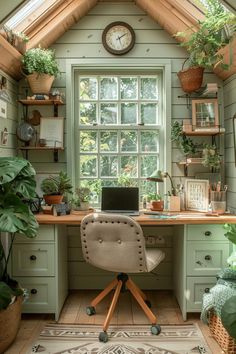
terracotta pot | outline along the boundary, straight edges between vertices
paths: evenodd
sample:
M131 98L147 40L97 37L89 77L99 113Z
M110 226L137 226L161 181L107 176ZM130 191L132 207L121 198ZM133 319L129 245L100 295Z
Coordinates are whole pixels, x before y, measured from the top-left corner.
M23 297L19 296L14 303L8 306L7 309L3 310L0 311L0 329L1 327L0 334L0 354L4 353L9 346L11 345L15 338L17 334L20 324L21 317L21 313Z
M63 195L43 195L43 199L44 198L46 204L50 205L55 204L59 204L61 203L63 199Z
M164 207L164 202L163 200L159 201L151 200L150 205L151 210L158 211L163 211Z
M33 94L44 94L48 95L50 91L52 84L54 80L54 76L53 76L46 74L41 74L34 72L33 74L27 75L27 80L29 84L31 90Z

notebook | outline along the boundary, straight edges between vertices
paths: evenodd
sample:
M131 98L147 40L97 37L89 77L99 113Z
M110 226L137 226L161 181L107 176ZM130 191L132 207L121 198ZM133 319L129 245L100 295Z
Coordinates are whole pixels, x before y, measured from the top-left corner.
M136 187L102 187L102 196L101 211L106 212L123 214L133 216L139 216L139 189Z

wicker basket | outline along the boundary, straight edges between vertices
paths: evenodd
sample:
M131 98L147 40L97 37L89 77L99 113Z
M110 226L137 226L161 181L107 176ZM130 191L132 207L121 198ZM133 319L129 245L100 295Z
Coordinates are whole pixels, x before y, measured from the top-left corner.
M201 87L203 79L204 68L200 67L190 67L186 69L184 69L184 65L186 61L183 64L182 70L177 73L178 76L180 81L181 85L183 91L188 93L196 91Z
M209 327L212 334L215 339L225 353L230 354L235 354L236 352L236 341L231 337L223 326L220 318L213 312L210 313L209 323Z
M55 77L47 74L42 74L34 73L27 76L27 80L29 84L31 90L33 94L49 94L51 87Z

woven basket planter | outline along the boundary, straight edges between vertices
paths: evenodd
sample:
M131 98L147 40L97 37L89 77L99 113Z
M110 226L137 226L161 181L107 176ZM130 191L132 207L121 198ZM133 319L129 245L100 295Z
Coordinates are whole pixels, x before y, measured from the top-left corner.
M215 313L211 312L210 314L209 323L209 327L212 334L214 338L220 346L225 353L230 354L235 354L236 352L236 341L231 337L223 326L221 320Z
M20 324L21 316L21 312L23 297L19 296L15 302L11 305L8 306L7 309L3 310L0 311L0 329L1 327L0 334L0 354L4 353L5 351L11 344L14 340L17 334Z
M48 95L50 91L51 87L55 77L51 75L46 74L32 73L34 74L27 75L27 80L29 84L31 90L33 94L44 94Z
M183 69L177 73L178 77L180 81L181 85L183 91L189 93L196 91L201 87L203 79L204 68L200 67L191 67L185 70Z

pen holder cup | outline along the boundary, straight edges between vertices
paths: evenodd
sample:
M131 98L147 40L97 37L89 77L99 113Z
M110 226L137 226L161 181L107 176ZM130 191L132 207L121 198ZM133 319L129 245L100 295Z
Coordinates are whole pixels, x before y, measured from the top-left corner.
M211 207L213 212L216 212L220 214L224 214L226 210L226 191L211 191L210 193Z

